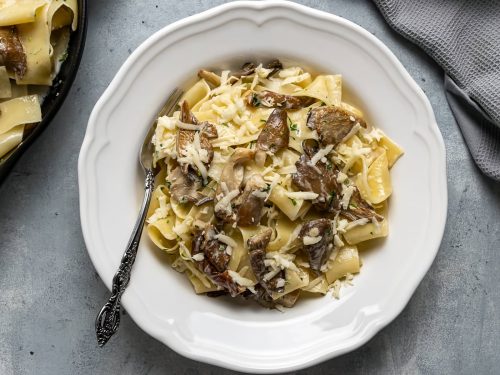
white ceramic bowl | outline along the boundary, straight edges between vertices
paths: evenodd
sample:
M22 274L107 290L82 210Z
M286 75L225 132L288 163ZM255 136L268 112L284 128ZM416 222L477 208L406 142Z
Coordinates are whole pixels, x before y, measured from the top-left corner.
M390 201L390 236L369 252L363 254L364 265L353 286L343 290L342 299L336 300L328 296L304 301L284 313L263 309L255 304L247 304L195 295L188 280L165 265L159 252L146 237L142 241L130 284L123 298L123 304L130 315L143 330L181 354L193 359L233 369L254 372L278 372L303 368L350 351L366 342L400 313L429 268L438 250L446 219L447 195L444 145L430 105L424 94L395 57L379 40L360 27L344 19L289 2L232 2L169 25L146 40L126 61L93 110L79 159L79 177L81 220L84 237L91 259L104 282L109 288L136 218L142 195L143 177L138 167L137 155L144 134L171 90L193 77L200 67L218 67L271 57L297 62L320 71L343 74L347 95L365 111L369 121L381 128L403 146L407 152L392 170L394 193Z

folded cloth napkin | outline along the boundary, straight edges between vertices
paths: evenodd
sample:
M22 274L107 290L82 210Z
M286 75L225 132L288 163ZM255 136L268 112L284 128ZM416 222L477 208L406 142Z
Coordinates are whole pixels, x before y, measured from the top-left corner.
M469 149L476 163L485 175L500 181L500 0L440 0L426 1L404 0L374 0L386 20L393 29L425 50L445 70L445 87L447 99Z

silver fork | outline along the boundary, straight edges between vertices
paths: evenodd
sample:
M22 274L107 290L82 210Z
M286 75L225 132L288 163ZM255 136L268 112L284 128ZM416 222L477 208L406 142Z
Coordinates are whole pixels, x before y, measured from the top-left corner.
M153 156L154 148L151 140L156 128L156 121L154 121L145 138L139 154L139 162L145 174L145 193L140 212L118 270L114 276L112 284L112 290L110 298L100 311L96 318L95 325L96 334L99 347L103 347L117 330L120 322L121 297L125 290L130 280L131 272L136 256L152 194L154 187L154 179L158 172L158 168L153 165ZM171 115L183 93L180 89L175 89L170 95L167 101L158 114L157 118L166 115Z

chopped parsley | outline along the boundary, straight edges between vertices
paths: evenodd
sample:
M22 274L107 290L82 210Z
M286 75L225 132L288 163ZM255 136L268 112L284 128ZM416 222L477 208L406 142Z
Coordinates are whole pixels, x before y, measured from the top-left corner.
M261 124L262 123L266 123L268 121L264 119L260 119Z
M268 192L270 191L271 185L267 183L266 182L266 187L260 190L263 192L269 193Z
M333 204L332 203L336 196L337 195L335 191L333 191L330 193L329 200L329 204Z
M261 101L259 97L255 94L252 97L252 98L251 102L252 106L257 107L261 106Z
M290 117L287 117L288 121L288 124L291 131L297 131L298 129L298 125L291 120Z
M288 198L291 202L293 205L294 206L298 205L297 204L297 201L296 200L292 198Z
M67 59L68 55L67 49L59 58L58 60L59 62L63 62Z

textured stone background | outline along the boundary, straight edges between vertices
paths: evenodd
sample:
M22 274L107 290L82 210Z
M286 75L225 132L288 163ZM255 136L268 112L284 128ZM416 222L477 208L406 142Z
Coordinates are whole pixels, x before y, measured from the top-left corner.
M89 3L89 28L86 48L78 76L65 104L52 124L24 156L0 190L0 374L228 374L232 372L185 359L145 334L125 315L118 338L102 350L96 347L93 329L95 314L109 293L95 272L86 252L80 229L77 181L77 158L91 109L127 56L153 32L174 21L222 3L218 0L185 0L95 1ZM354 352L298 373L303 374L472 374L498 374L500 334L500 186L482 177L471 160L443 94L443 73L424 53L392 32L371 2L358 0L308 0L301 3L340 15L361 25L386 43L428 95L445 140L448 158L449 205L448 222L440 251L432 267L403 313L365 346Z

